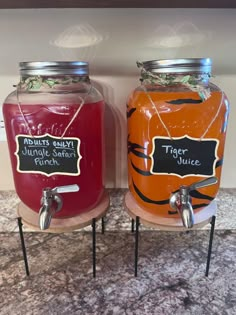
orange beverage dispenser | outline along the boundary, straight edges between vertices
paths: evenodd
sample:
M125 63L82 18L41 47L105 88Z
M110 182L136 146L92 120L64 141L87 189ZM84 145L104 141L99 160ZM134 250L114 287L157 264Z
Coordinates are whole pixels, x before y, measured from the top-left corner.
M220 88L210 82L212 61L208 58L187 58L185 59L154 60L137 63L141 70L141 85L133 91L129 97L127 106L128 136L128 173L129 189L134 202L148 214L164 219L168 223L168 219L179 218L185 228L191 228L194 224L194 217L199 211L203 211L215 198L219 189L223 159L229 108L229 103L225 94Z
M20 63L20 81L15 90L6 99L3 106L3 111L16 192L21 200L23 206L39 214L40 229L48 229L52 218L65 218L77 216L83 213L88 212L99 204L104 194L104 105L103 97L92 85L89 76L89 66L87 62L78 61L72 62L24 62Z

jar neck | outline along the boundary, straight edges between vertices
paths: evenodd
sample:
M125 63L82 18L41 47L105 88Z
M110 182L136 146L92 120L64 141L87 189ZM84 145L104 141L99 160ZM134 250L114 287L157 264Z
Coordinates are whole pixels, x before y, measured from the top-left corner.
M209 82L210 74L208 73L160 73L150 72L142 69L141 73L141 77L140 81L144 84L153 84L163 86L187 85L192 86L201 85L208 86Z
M211 94L209 86L210 73L202 73L198 72L192 73L191 72L187 73L157 73L154 71L150 72L143 68L142 67L140 80L143 86L152 86L157 88L159 87L164 88L168 87L169 88L181 88L185 90L190 90L198 93L202 101L207 100Z
M77 90L86 89L86 86L90 85L90 81L89 76L73 75L60 75L51 76L53 75L47 76L48 75L42 76L34 76L30 75L32 76L21 76L20 81L18 85L18 89L21 91L28 92L26 91L32 92L36 92L45 91L43 92L54 90L59 90L57 91L64 90L72 90L70 91Z

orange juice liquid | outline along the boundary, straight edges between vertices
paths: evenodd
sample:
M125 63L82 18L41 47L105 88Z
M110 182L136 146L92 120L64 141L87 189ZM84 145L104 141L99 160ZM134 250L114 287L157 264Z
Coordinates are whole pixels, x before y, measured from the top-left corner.
M218 179L218 183L210 186L198 189L198 193L192 196L192 202L194 211L198 211L208 205L215 197L219 189L224 148L228 113L228 103L226 98L220 90L215 89L211 92L211 96L205 101L201 101L198 93L187 90L182 92L170 91L148 91L156 109L150 101L145 91L137 89L129 98L127 111L128 121L128 172L129 188L136 201L144 210L163 217L180 217L177 213L170 208L169 203L169 199L172 193L179 189L181 185L190 185L209 176L190 175L182 177L174 174L151 174L152 165L151 156L153 149L153 137L168 137L168 133L161 122L157 114L158 111L163 122L172 137L182 137L187 134L190 137L200 139L205 132L206 133L203 139L216 139L220 141L217 150L217 161L215 165L215 175ZM177 104L173 104L173 100L181 100Z

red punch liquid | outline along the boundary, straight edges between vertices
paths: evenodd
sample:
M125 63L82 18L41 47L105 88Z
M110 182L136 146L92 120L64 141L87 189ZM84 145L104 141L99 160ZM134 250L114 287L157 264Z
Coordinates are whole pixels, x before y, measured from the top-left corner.
M56 214L56 217L71 217L90 210L96 206L101 199L104 189L103 177L104 153L104 139L103 126L104 104L103 100L95 103L85 103L77 116L66 132L65 137L75 137L80 139L80 154L82 157L79 164L80 168L80 175L75 176L56 174L49 176L33 173L22 173L17 171L16 142L15 137L20 134L31 136L30 135L22 115L19 110L18 105L5 103L3 107L3 111L12 167L16 192L23 203L33 210L39 212L41 206L40 202L42 195L42 190L47 187L53 188L59 186L77 184L80 189L78 192L66 193L61 194L63 201L63 206L61 211ZM27 121L33 136L41 136L47 134L57 137L61 137L65 129L69 124L80 104L66 105L68 104L36 105L27 105L21 104L21 108Z

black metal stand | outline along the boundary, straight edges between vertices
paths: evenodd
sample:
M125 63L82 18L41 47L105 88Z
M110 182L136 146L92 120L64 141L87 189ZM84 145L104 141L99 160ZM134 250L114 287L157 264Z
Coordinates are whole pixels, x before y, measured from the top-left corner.
M93 264L92 262L93 266L93 276L95 279L96 275L96 220L97 219L93 218L92 223L92 258Z
M134 259L134 273L135 277L137 277L138 267L138 255L139 237L139 232L140 218L137 216L136 215L136 220L132 219L131 224L131 231L134 232L134 222L136 222L135 227L135 240ZM211 223L210 221L211 226L209 244L208 249L207 262L205 276L208 277L209 272L210 264L212 249L213 238L214 236L215 224L216 216L212 216ZM185 232L189 232L191 231L187 231Z
M30 275L29 270L27 255L26 250L24 239L24 236L22 226L23 226L22 222L21 217L18 217L17 219L19 230L20 237L22 250L24 260L25 268L26 275L28 276Z
M25 268L26 275L28 276L30 275L29 271L29 267L28 263L26 247L25 248L24 233L22 227L23 226L22 219L23 218L19 217L17 219L19 230L20 237L22 250ZM94 279L96 276L96 218L93 218L92 221L92 258L93 274ZM105 221L103 216L101 220L102 222L102 226L101 233L104 234L105 232Z
M135 230L135 267L134 265L135 269L135 277L137 277L138 263L138 253L139 237L139 231L140 219L137 215L136 219Z
M213 238L214 236L215 224L216 216L212 216L211 225L210 236L208 250L207 262L205 276L208 277L209 272L210 264L212 249Z
M101 220L101 233L104 234L105 232L105 217L102 217Z
M133 234L134 230L135 220L133 218L131 221L131 231Z

